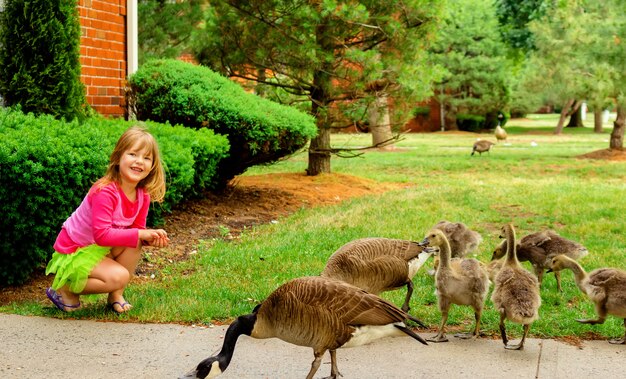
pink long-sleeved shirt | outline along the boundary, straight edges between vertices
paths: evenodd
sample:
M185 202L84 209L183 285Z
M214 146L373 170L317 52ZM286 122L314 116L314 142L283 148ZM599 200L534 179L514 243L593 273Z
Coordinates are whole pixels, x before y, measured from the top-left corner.
M117 183L111 183L101 188L92 187L80 205L64 223L54 245L54 251L67 254L73 253L79 248L94 244L101 246L111 246L134 247L138 245L139 239L139 229L145 229L150 202L150 195L141 188L137 188L137 200L133 202L129 200Z

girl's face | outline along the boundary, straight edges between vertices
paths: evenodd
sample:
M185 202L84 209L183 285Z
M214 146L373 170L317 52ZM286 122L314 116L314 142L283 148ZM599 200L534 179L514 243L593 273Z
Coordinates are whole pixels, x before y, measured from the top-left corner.
M141 143L137 142L129 149L123 152L119 164L119 171L123 183L135 186L142 180L148 176L153 166L153 159L152 152L149 150L144 148L140 148Z

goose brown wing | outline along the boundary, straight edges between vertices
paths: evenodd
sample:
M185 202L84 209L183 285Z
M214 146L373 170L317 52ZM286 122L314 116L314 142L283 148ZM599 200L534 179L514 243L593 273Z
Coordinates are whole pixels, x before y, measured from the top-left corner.
M403 311L375 295L370 294L356 287L341 281L322 277L302 277L290 281L276 289L262 304L258 310L257 324L255 328L255 338L275 337L297 345L329 349L337 348L349 340L355 326L366 325L381 325L405 320L407 316Z
M533 233L532 233L522 238L519 243L523 246L540 246L544 244L549 241L552 237L557 235L554 233L550 233L546 231L542 231Z
M626 291L626 271L610 268L601 268L590 272L588 282L591 285L600 287L615 286L619 286Z

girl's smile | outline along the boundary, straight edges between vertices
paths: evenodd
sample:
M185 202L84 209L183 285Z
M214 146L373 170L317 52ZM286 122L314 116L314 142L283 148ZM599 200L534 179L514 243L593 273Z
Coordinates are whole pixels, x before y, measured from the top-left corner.
M124 152L120 158L119 169L121 177L123 183L135 186L142 180L147 177L151 170L152 169L153 161L152 155L150 151L140 148L140 143L138 142L129 149Z

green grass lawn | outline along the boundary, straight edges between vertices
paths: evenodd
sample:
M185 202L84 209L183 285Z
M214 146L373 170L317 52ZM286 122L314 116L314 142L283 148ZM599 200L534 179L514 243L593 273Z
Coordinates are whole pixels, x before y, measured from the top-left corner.
M580 261L587 271L604 266L626 268L623 257L626 246L626 162L579 159L579 155L607 148L611 128L607 126L603 134L593 134L592 119L587 119L588 128L566 129L560 137L552 134L558 114L512 121L506 126L509 137L507 143L498 143L489 154L470 156L472 143L478 138L496 140L491 134L439 133L405 135L393 152L373 151L352 159L332 158L332 172L354 175L382 182L403 183L401 189L374 196L349 200L338 205L302 210L276 223L247 230L238 241L203 241L193 259L165 269L152 281L132 284L126 292L136 308L119 319L129 321L200 323L227 322L237 315L247 313L280 284L294 277L319 274L330 254L340 246L354 239L371 236L420 240L433 225L443 219L463 222L484 236L476 258L487 263L498 241L499 228L510 221L516 226L518 238L535 231L550 228L585 245L591 253ZM562 273L563 293L557 292L554 276L548 273L543 280L540 319L530 327L534 337L585 336L592 332L605 337L623 335L623 321L612 316L604 325L580 325L573 319L594 317L594 306L578 289L569 270ZM441 316L436 305L433 279L423 269L414 279L416 289L411 302L411 313L433 327L438 325ZM86 307L68 316L46 305L28 301L0 308L2 312L75 318L118 319L100 306ZM307 166L307 153L301 153L275 165L252 169L246 175L280 172L302 172ZM449 327L469 330L473 324L473 312L468 307L452 306ZM333 135L333 146L366 146L371 142L369 134ZM498 315L488 299L483 318L483 332L498 337ZM400 305L406 293L402 290L384 293L384 297ZM522 327L509 327L514 338L519 336ZM104 304L104 296L96 301Z

